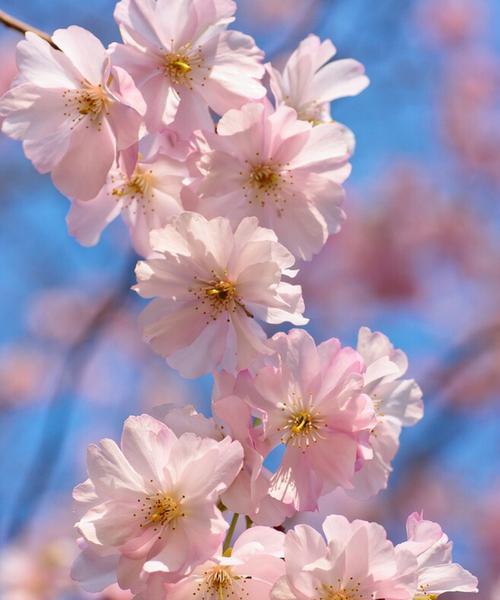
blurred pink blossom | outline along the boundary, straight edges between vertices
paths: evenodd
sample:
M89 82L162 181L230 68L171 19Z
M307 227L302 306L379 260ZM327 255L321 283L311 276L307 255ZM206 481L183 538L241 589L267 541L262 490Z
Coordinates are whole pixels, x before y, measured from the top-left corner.
M488 179L497 186L500 186L500 110L498 100L500 92L500 61L499 56L485 49L477 49L463 53L458 53L449 67L444 79L444 84L441 95L442 128L445 140L467 171L464 175L470 177L475 172Z
M1 32L0 37L0 55L2 58L2 67L0 70L0 95L7 91L18 72L16 61L16 56L15 51L16 45L19 39L16 35L10 32L9 33Z
M11 546L4 547L0 552L0 595L3 600L53 600L61 597L65 593L78 594L78 588L69 576L69 568L77 553L76 544L72 538L64 538L46 539L38 543L18 542Z
M98 304L95 297L85 292L72 288L43 288L32 300L27 313L27 324L30 331L42 339L64 345L69 345L80 339L88 324L98 309Z
M424 33L436 42L447 45L457 45L478 34L485 21L487 5L483 0L420 0L417 4L417 16L418 22Z
M47 353L38 348L25 345L13 345L3 347L0 351L0 408L21 406L25 404L42 398L48 385L52 367L50 359Z

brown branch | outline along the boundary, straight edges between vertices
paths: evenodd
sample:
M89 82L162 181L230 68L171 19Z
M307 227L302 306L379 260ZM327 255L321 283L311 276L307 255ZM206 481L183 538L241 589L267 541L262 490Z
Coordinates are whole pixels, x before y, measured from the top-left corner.
M0 22L4 24L5 26L15 30L23 34L30 32L35 34L50 44L53 48L58 49L56 45L48 34L16 18L1 10L0 11Z

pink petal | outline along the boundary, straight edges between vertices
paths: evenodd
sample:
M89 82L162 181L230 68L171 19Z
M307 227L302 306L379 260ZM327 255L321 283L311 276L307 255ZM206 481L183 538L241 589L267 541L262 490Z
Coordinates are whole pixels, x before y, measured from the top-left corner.
M92 124L87 125L87 119L83 119L73 130L68 150L64 157L52 172L52 178L57 188L65 195L83 200L89 200L95 197L103 186L115 159L115 139L107 120L103 118L101 130Z
M102 83L104 73L109 61L106 51L100 40L89 31L78 26L73 25L65 29L59 29L55 31L52 37L53 41L65 54L83 77L89 82L96 85Z

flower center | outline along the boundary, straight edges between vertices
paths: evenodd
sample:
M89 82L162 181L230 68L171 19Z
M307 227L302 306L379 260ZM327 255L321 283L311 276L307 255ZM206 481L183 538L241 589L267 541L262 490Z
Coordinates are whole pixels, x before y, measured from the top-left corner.
M290 430L293 435L307 435L313 430L314 426L314 421L313 416L308 411L302 411L297 414L292 416L289 420L291 424Z
M65 116L72 117L75 127L84 117L89 117L90 121L100 129L104 116L109 114L108 110L113 101L101 85L94 85L82 80L80 89L68 89L63 92L63 98L65 101L65 106L68 112L64 112Z
M163 527L172 524L172 528L175 529L175 521L179 518L185 516L182 507L181 502L168 493L159 492L153 495L147 496L142 500L140 498L137 502L141 503L141 509L133 514L134 517L142 517L141 528L145 527L154 526L156 531L159 526Z
M164 69L165 73L170 79L172 83L176 84L185 83L188 78L189 73L192 71L192 67L190 63L189 58L187 55L179 53L173 53L165 55L164 59Z
M285 421L277 430L282 433L281 443L294 446L305 451L311 444L316 443L325 436L320 431L327 426L324 420L316 410L311 405L311 401L305 402L300 398L295 397L293 392L288 403L283 403L281 408L284 413Z
M235 284L228 279L224 279L216 277L210 281L204 281L199 279L195 276L196 283L201 284L201 287L190 288L189 291L193 293L199 302L199 306L195 306L195 310L201 310L203 315L208 316L207 324L210 324L210 319L215 321L223 312L235 312L239 307L248 317L253 318L253 316L245 306L241 298L238 294Z
M311 125L316 126L327 122L331 120L328 116L328 112L327 105L323 104L324 103L319 104L315 101L311 101L302 107L302 109L298 111L298 118L301 120L308 121Z
M286 432L286 439L285 443L295 446L307 448L311 443L315 443L324 436L319 431L324 424L323 419L309 410L300 410L302 411L291 413L286 422L282 429Z
M152 186L152 170L144 171L139 168L137 168L131 178L123 183L123 184L112 189L112 194L118 198L129 196L132 201L138 196L144 197L150 190Z
M319 600L363 600L363 594L360 594L360 583L352 583L352 587L344 589L337 589L331 585L323 585L322 592ZM354 578L350 578L351 580Z
M232 567L225 565L217 565L203 572L203 578L199 582L194 597L203 600L232 600L249 599L248 593L245 588L247 580L251 578L234 574Z
M276 210L278 216L281 217L286 207L287 202L290 198L295 196L294 188L293 171L289 168L291 164L275 162L271 159L265 162L261 162L260 152L256 152L255 162L244 161L248 164L248 170L244 169L240 173L243 179L241 185L244 197L251 206L259 205L263 209L267 203Z
M249 183L255 188L260 191L266 192L270 192L277 189L281 181L280 173L275 170L273 165L263 163L255 166L252 169L249 176Z
M194 71L203 67L203 55L200 47L193 53L191 44L187 44L176 51L171 51L164 55L162 66L163 71L173 85L181 85L191 87ZM202 87L206 80L206 76L203 76L201 83Z
M236 295L236 289L233 283L229 281L220 281L212 287L206 288L205 292L208 297L213 300L222 304L226 304L234 299Z
M235 578L231 571L230 567L226 566L216 566L205 573L205 581L207 588L208 588L216 592L220 598L224 598L225 594L232 586Z

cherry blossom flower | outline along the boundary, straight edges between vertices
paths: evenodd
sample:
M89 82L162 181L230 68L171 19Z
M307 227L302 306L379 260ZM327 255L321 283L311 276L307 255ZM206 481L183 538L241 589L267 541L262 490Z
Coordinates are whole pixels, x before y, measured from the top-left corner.
M180 195L183 180L188 174L184 163L168 154L156 145L152 145L139 159L132 171L128 166L124 155L118 166L110 171L106 183L95 198L89 201L74 200L67 218L69 232L73 235L85 246L94 245L99 241L102 230L121 213L128 226L133 246L139 255L146 256L151 253L149 235L151 231L167 225L172 219L183 211Z
M223 600L231 598L250 598L254 600L268 600L271 589L278 579L284 575L286 565L282 559L284 552L284 534L267 527L256 526L243 532L236 541L230 552L218 554L202 565L196 568L190 576L176 584L166 586L166 597L170 600L184 600L189 597L195 600Z
M266 104L250 103L238 110L228 111L219 121L216 135L206 134L210 149L202 152L198 165L200 175L194 176L191 189L198 197L197 211L210 218L222 214L226 215L235 226L246 215L257 215L260 225L273 229L281 242L297 257L308 260L321 249L330 233L337 233L345 217L340 205L345 195L341 186L350 173L349 158L353 140L339 124L326 124L315 127L298 119L295 110L282 105L273 112Z
M394 546L387 540L385 530L378 524L357 520L350 522L344 517L331 515L324 520L323 529L327 542L323 538L316 530L307 525L299 525L287 533L285 544L285 553L286 575L278 581L271 593L271 600L361 600L369 598L376 600L411 600L413 575L401 574L415 564L415 558L408 552L396 553Z
M395 548L397 552L409 552L416 557L417 565L417 590L415 594L415 600L425 600L434 599L442 593L454 591L459 592L477 592L477 578L458 564L451 562L452 545L447 536L442 530L439 524L424 519L422 513L413 513L408 517L406 526L407 532L407 541L400 544Z
M176 121L176 129L188 136L195 128L213 128L209 108L221 115L231 108L237 108L249 100L264 98L266 89L259 83L265 71L261 63L262 53L256 46L252 38L237 31L226 31L227 25L233 21L236 5L230 0L122 0L116 5L115 16L125 44L114 44L112 58L133 76L147 103L146 124L151 132Z
M53 49L48 43L29 31L17 47L17 60L20 73L13 86L0 100L0 117L3 117L2 131L11 137L23 140L25 153L41 173L51 172L54 184L65 195L86 200L94 198L102 187L119 151L137 142L140 123L146 107L130 76L122 69L111 65L110 58L101 43L93 34L77 26L56 30L51 39L62 51Z
M363 393L363 360L353 348L342 348L338 340L332 339L318 346L306 331L294 329L287 334L277 333L269 344L277 352L278 366L266 365L257 371L252 386L248 387L248 401L262 413L264 441L272 448L282 443L285 447L282 463L271 480L270 495L281 501L293 504L296 510L316 510L319 497L338 486L351 489L355 472L372 453L369 443L370 432L377 420L370 397Z
M155 253L147 261L139 262L136 271L138 282L134 289L143 297L156 297L139 317L146 338L156 352L167 358L168 363L186 377L195 377L219 367L232 371L246 368L261 354L269 354L273 351L265 344L266 336L256 318L271 323L291 322L298 325L308 323L302 316L304 308L300 287L282 281L282 275L294 276L295 272L290 270L294 263L293 256L278 242L273 232L258 226L256 218L244 218L234 232L227 219L220 217L210 220L194 213L183 213L170 225L151 234L151 245Z
M88 480L75 488L74 497L82 507L83 514L76 526L94 555L109 556L116 564L118 583L123 589L127 589L140 578L140 574L159 574L168 577L179 577L187 573L190 569L211 557L221 544L228 525L215 505L219 496L232 482L241 468L243 455L241 445L226 438L220 442L210 439L203 439L190 433L178 437L165 425L147 414L139 417L129 417L125 423L120 447L110 439L102 440L98 446L90 446L88 452ZM87 570L92 575L92 566Z
M321 41L316 35L309 35L292 54L281 73L268 64L268 72L270 76L270 86L277 106L284 104L296 110L298 118L317 124L331 121L330 102L346 96L354 96L360 93L368 86L369 82L362 64L352 59L344 59L328 62L336 53L336 48L330 40Z
M373 495L387 486L388 478L392 470L391 463L399 447L399 437L403 426L413 426L423 417L422 391L413 379L402 379L408 368L407 356L400 350L396 350L386 336L379 332L372 333L367 327L362 327L359 332L357 350L363 358L366 369L364 373L364 392L371 397L377 416L377 423L370 436L370 443L374 453L372 459L364 462L362 467L354 476L355 493L365 496Z

